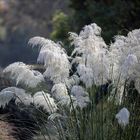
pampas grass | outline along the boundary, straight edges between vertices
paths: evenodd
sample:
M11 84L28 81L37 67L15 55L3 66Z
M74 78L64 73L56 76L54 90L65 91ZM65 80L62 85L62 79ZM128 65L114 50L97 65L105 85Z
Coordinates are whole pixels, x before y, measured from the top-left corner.
M37 71L31 70L23 63L18 62L10 65L4 70L5 74L10 72L11 79L16 79L17 84L22 83L33 88L43 81L45 84L45 79L49 79L53 85L50 91L45 91L45 87L34 93L32 89L30 96L32 101L30 103L39 113L43 125L40 126L43 136L47 135L47 139L51 140L53 135L60 140L86 140L84 139L93 140L131 140L129 139L138 140L140 136L140 128L138 124L139 122L140 110L138 109L140 104L140 54L140 29L129 32L127 36L116 36L114 42L108 47L101 36L101 29L97 24L93 23L84 27L79 34L74 33L70 33L71 44L75 46L75 47L70 57L67 56L67 54L60 44L41 37L34 37L29 40L29 45L39 47L39 53L37 62L43 64L45 69L43 75ZM6 105L13 97L13 92L9 91L7 95L10 99L6 99L6 93L3 97L6 101L0 103ZM28 78L23 77L28 71ZM24 104L24 96L21 100ZM50 126L53 132L49 132ZM43 111L39 108L42 107ZM1 92L3 96L3 91L1 91Z
M11 80L12 79L16 81L16 85L20 84L24 84L25 86L33 88L37 86L40 83L44 81L44 79L43 75L39 72L34 70L30 70L30 67L25 64L21 62L16 62L12 64L11 64L4 69L3 72L7 74L8 73L10 73Z

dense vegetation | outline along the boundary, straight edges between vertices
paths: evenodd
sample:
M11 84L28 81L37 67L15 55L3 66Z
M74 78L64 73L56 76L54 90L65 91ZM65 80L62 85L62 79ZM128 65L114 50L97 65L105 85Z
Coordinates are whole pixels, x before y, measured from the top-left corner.
M140 4L139 0L67 0L64 2L57 0L52 1L48 0L6 0L8 1L0 0L0 65L4 69L0 69L0 126L4 126L9 125L9 129L4 133L0 130L0 138L6 135L11 135L11 139L29 140L34 139L39 139L50 140L54 139L61 140L117 140L139 140L140 134L140 108L140 50L140 25ZM2 117L4 114L4 120Z
M68 16L69 21L67 23L73 32L74 31L79 32L83 26L89 24L93 22L95 22L103 29L103 33L102 34L104 38L107 43L110 43L111 40L113 40L114 35L118 34L122 34L125 35L131 30L136 29L140 27L140 20L139 22L140 14L140 1L138 0L70 0L70 6L72 10L71 14L69 15ZM58 32L59 35L60 28L58 29L58 28L54 30L58 30L57 29L59 30L54 32ZM56 22L55 22L54 24L60 24Z
M0 105L2 109L11 108L14 102L14 109L19 112L15 115L24 112L24 115L18 118L15 116L19 121L23 116L25 122L23 124L15 122L15 126L26 128L27 131L21 131L26 137L21 136L20 140L31 139L31 135L42 135L44 139L71 140L87 140L85 139L94 140L107 140L118 139L127 140L129 139L138 140L140 136L140 126L138 125L140 113L139 107L140 103L140 79L139 75L140 73L139 69L140 65L139 61L140 59L140 29L132 30L134 31L128 33L127 36L115 36L115 42L108 47L101 36L101 28L94 23L84 26L78 35L71 31L69 39L74 48L70 57L60 43L55 43L54 41L37 36L30 39L27 46L39 47L39 54L37 59L38 65L27 65L22 62L16 62L9 65L3 70L3 74L12 81L13 86L2 89L0 93ZM43 70L39 72L39 68Z

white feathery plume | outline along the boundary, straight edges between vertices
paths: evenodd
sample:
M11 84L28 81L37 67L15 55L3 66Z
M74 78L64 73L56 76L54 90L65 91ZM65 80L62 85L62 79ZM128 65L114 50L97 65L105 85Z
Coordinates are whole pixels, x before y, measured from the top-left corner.
M126 58L123 65L122 64L121 71L121 75L125 77L123 78L128 78L126 77L132 75L134 70L133 70L138 62L137 57L137 56L133 54L129 54Z
M44 76L49 78L55 83L65 82L65 81L69 76L69 67L70 69L69 65L70 66L67 58L62 56L64 56L64 55L56 53L53 53L53 54L50 58L48 54L49 59L48 57L49 60L51 57L51 60L49 64L46 64L47 68L46 66L46 71L44 72ZM46 58L46 62L48 62L47 60Z
M69 32L69 36L70 34L69 39L69 40L73 41L71 43L71 45L75 45L75 47L79 47L80 43L82 42L82 38L75 33L71 32Z
M45 91L40 91L36 93L35 93L33 97L33 101L36 106L38 107L42 106L44 110L45 110L49 113L51 113L49 114L53 113L57 111L57 107L55 103L53 98L51 98L49 94L44 92Z
M81 57L77 56L72 60L71 65L76 64L84 63L84 61Z
M110 64L109 57L109 53L108 51L103 49L104 50L101 50L93 54L88 56L87 59L87 67L93 68L92 69L94 77L94 81L95 85L102 85L108 82L109 77L110 79L109 74Z
M43 76L39 71L33 70L28 70L26 71L25 71L18 76L17 81L17 85L20 81L20 83L23 83L27 86L34 88L35 87L40 83L44 81L44 77Z
M31 105L29 104L33 102L33 100L30 94L26 93L27 92L23 89L15 87L9 87L4 89L0 92L4 91L2 92L10 91L14 93L15 99L16 97L15 103L24 103L26 105Z
M75 108L79 107L81 109L86 108L84 107L88 107L87 106L90 102L90 100L88 96L84 97L82 96L80 96L77 98L76 99L73 103L74 107Z
M73 108L73 106L75 110L77 107L81 109L86 108L84 107L88 107L87 106L90 102L90 100L88 96L83 97L83 96L76 97L72 95L68 96L70 95L65 95L67 96L63 96L59 102L57 104L65 107L69 107L71 111Z
M34 46L38 45L41 48L40 51L37 61L40 63L43 63L46 68L46 71L44 72L44 76L51 79L54 83L58 83L63 82L69 77L69 73L70 65L68 59L68 57L66 53L63 48L62 48L60 44L56 44L56 43L50 40L40 37L34 37L30 39L29 42L30 45Z
M136 29L131 32L130 31L126 37L122 36L116 36L115 41L110 47L110 56L112 63L111 61L113 68L113 77L112 81L115 83L117 83L119 75L120 77L120 84L124 83L125 80L129 81L133 80L135 83L136 88L140 93L140 90L137 85L139 83L140 79L140 46L140 29Z
M70 107L69 108L71 107L71 103L75 102L76 101L76 97L75 97L72 95L65 95L67 96L62 96L61 100L56 104L66 107Z
M70 37L72 38L73 44L76 46L74 47L78 47L73 51L73 55L75 53L80 54L82 53L88 55L90 53L96 52L97 51L103 48L107 48L106 44L105 43L101 37L100 36L101 32L101 28L94 23L89 25L88 25L84 27L82 31L80 32L79 36L77 35L73 36L73 33L70 33ZM80 38L78 39L82 41L76 41L78 43L75 43L75 40L77 40L77 38Z
M27 66L22 62L16 62L14 63L13 63L7 66L3 71L5 73L10 73L12 79L16 79L19 75L19 74L23 72L26 67L27 69Z
M17 85L22 83L23 84L29 87L35 88L33 87L35 87L40 83L44 81L43 75L39 72L34 70L30 70L29 66L28 66L21 62L16 62L14 63L13 63L8 66L4 69L4 73L10 73L11 76L10 77L14 80L16 80L16 83Z
M51 91L52 95L56 100L60 101L64 96L68 95L68 92L65 84L63 83L58 83L60 84L56 84L52 87Z
M87 96L88 96L88 94L84 89L82 86L74 85L71 90L71 95L75 96L77 98L80 96L84 96L82 97Z
M109 56L109 51L107 50L107 46L104 41L101 37L101 28L99 27L94 23L84 27L82 31L80 32L79 36L74 33L70 33L71 37L71 39L74 41L72 42L76 47L71 55L76 54L76 57L73 59L72 64L76 62L76 63L80 63L78 64L81 65L77 70L77 71L80 76L80 78L82 81L86 86L86 87L90 87L94 84L99 85L104 84L108 81L109 77L109 69L110 65ZM83 68L80 67L83 66ZM85 68L84 69L84 70L81 69Z
M94 82L94 78L93 71L89 66L89 68L82 64L79 64L77 68L77 71L80 76L80 80L85 84L87 88L92 86Z
M79 86L75 86L77 85L73 86L71 90L71 94L75 97L76 97L76 101L75 99L73 103L74 107L75 108L79 107L81 109L85 108L90 102L90 100L88 94L84 89L83 87Z
M116 36L115 41L112 45L111 43L110 50L111 54L112 62L113 63L115 67L114 70L115 70L114 73L114 77L118 77L118 73L122 73L123 72L122 69L123 67L127 67L128 69L129 70L133 65L133 70L135 70L135 68L134 67L137 66L138 63L140 59L139 53L140 55L140 49L139 44L140 46L140 41L138 37L139 37L140 33L140 30L133 30L133 31L128 33L127 37L121 36ZM129 78L131 78L130 76Z
M33 47L37 46L40 47L40 50L43 46L44 48L46 44L47 46L51 41L52 40L48 40L42 37L38 36L32 38L28 41L28 45L32 46ZM53 43L53 42L52 41L52 43Z
M3 108L13 99L14 99L16 104L21 103L22 103L26 105L30 105L30 102L31 104L33 100L32 99L31 95L26 93L24 89L22 89L14 87L10 87L3 89L0 93L0 107L4 107Z
M140 76L136 78L135 81L135 87L139 93L140 95Z
M71 86L78 85L80 83L80 79L77 75L73 74L70 78L66 79L65 83L68 89L71 89L73 87Z
M116 118L118 121L119 125L123 128L125 128L127 124L128 126L129 122L130 112L126 109L128 108L123 107L125 108L123 108L116 114Z
M14 96L15 97L13 92L9 91L1 91L0 94L0 107L5 108L5 107L13 98L14 100Z

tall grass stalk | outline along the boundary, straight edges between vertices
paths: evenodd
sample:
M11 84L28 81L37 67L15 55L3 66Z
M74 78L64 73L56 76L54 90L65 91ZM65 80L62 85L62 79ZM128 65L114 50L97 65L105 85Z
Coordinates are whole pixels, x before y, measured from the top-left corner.
M140 114L136 113L136 106L139 105L139 100L137 99L134 104L131 104L128 100L128 95L126 95L126 90L128 90L127 83L125 83L124 87L123 96L121 104L116 104L115 99L114 97L111 101L105 96L104 97L104 92L101 88L93 86L92 88L88 89L87 89L89 93L89 97L91 98L91 102L88 107L83 109L77 108L76 107L75 109L71 98L72 111L67 111L66 108L63 108L63 111L68 113L67 116L66 120L61 119L55 122L57 125L57 129L59 134L60 133L61 134L59 138L60 139L67 140L65 139L72 140L78 140L76 139L83 140L87 140L85 139L92 140L118 140L116 139L125 140L131 139L136 140L138 140L139 135L140 131L139 128L136 123L137 119L136 119ZM130 114L132 115L130 119L131 119L130 124L124 129L119 126L115 117L116 112L118 112L120 108L124 107L123 106L127 107L134 115ZM101 92L101 98L100 100L97 104L95 100L97 97L97 92ZM110 94L106 95L109 96Z

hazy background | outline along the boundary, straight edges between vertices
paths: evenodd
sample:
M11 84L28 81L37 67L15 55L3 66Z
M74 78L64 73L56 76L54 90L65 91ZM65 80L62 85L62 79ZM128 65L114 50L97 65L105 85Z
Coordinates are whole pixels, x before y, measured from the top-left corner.
M41 36L52 39L56 41L63 41L64 46L68 53L69 54L73 48L69 44L67 32L72 31L79 32L84 25L89 24L93 22L97 23L103 30L102 35L108 44L113 40L114 35L119 34L127 35L128 31L133 29L140 28L140 0L0 0L0 66L3 67L11 63L16 61L20 61L28 63L35 63L37 56L37 50L31 48L26 44L30 38L34 36Z

